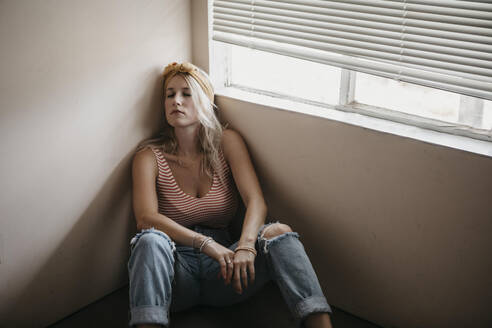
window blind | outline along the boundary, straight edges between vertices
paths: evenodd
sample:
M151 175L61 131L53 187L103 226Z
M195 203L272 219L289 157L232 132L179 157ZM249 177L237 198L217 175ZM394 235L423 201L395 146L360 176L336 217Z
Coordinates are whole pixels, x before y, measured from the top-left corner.
M492 4L482 1L438 0L359 0L338 1L334 0L227 0L213 0L213 40L323 63L362 72L492 100Z

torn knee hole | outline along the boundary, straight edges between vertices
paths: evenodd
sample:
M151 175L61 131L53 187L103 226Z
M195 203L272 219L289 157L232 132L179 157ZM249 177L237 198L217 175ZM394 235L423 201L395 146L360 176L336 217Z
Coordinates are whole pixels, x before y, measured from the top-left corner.
M276 237L285 233L292 232L292 229L288 225L280 223L275 223L265 228L262 235L262 238L269 239Z

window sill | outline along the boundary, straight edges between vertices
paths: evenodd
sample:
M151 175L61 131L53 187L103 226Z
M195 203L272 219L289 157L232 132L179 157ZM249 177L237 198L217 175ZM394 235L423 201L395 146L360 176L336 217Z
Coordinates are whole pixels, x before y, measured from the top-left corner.
M270 107L314 116L321 118L332 120L381 132L388 133L429 143L482 155L492 157L492 142L432 130L416 126L365 115L356 112L340 110L335 109L335 107L327 105L323 107L312 104L281 98L277 96L261 94L251 92L232 87L225 87L220 89L216 90L216 95L226 97Z

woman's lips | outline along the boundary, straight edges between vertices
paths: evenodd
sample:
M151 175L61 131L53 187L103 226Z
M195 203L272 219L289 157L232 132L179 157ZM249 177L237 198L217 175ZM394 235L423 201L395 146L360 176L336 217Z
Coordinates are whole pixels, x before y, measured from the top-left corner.
M185 113L179 110L173 110L171 113L171 115L176 114L183 114Z

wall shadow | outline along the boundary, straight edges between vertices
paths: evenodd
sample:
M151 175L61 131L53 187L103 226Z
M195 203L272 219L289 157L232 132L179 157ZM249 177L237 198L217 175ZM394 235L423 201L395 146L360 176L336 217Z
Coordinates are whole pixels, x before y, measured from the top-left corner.
M131 202L131 165L137 141L117 164L108 175L104 183L86 209L49 257L45 263L11 302L5 312L7 317L2 320L0 327L43 327L55 322L127 284L128 280L126 264L129 256L129 241L136 231ZM162 98L161 94L162 84L161 69L153 71L153 88L133 105L134 110L139 110L138 117L126 117L134 120L130 127L143 131L150 131L146 135L154 134L161 126ZM120 141L115 139L115 144Z

